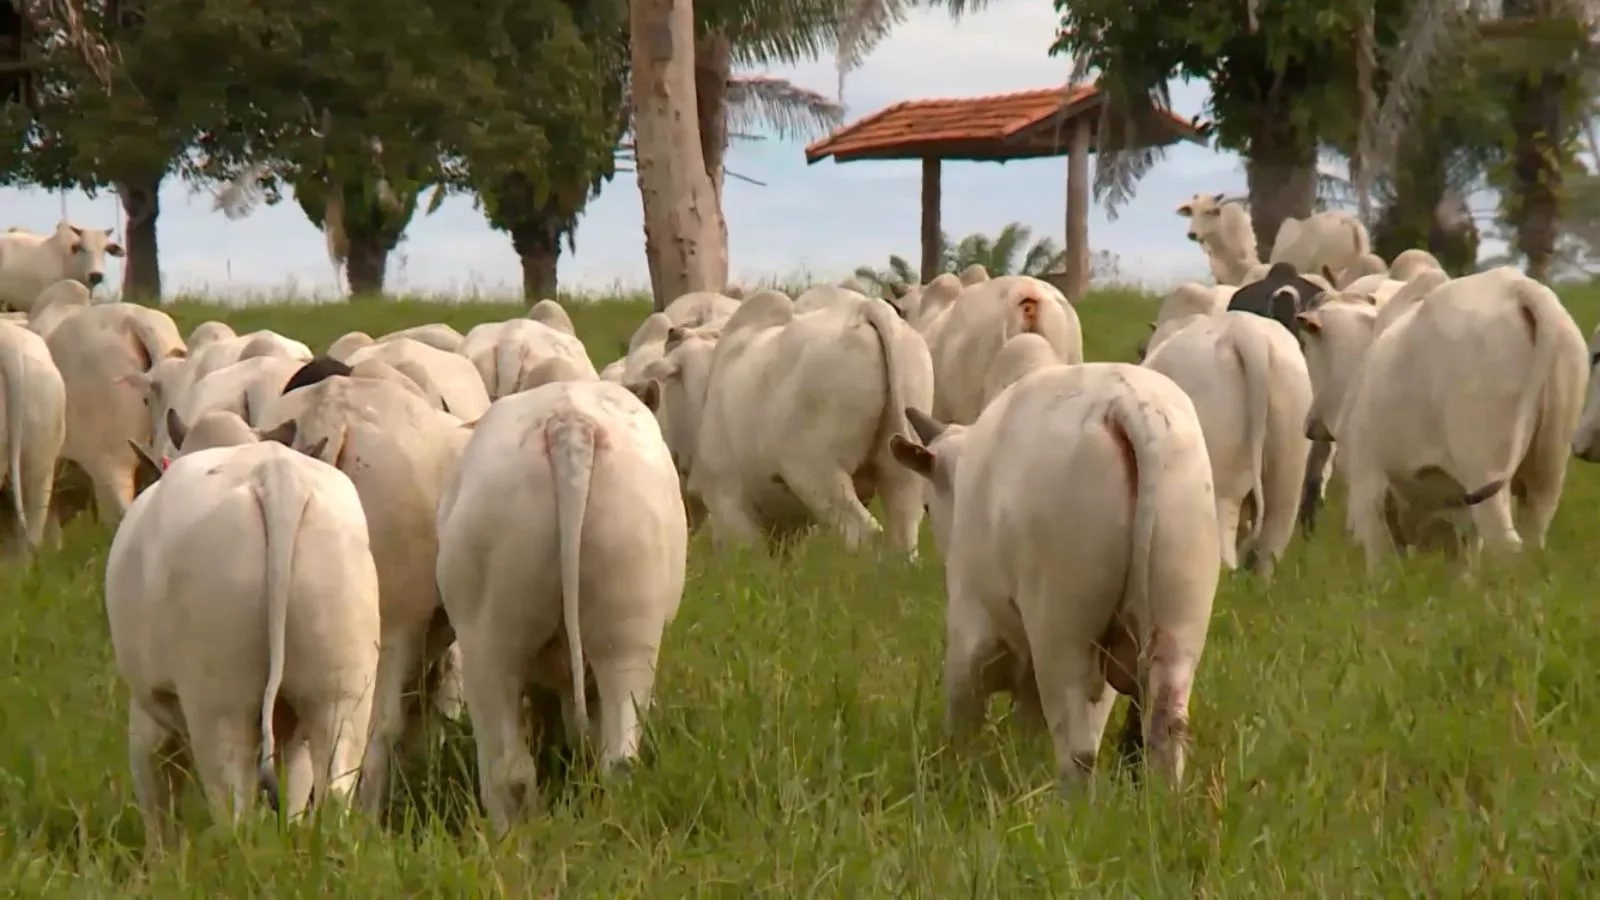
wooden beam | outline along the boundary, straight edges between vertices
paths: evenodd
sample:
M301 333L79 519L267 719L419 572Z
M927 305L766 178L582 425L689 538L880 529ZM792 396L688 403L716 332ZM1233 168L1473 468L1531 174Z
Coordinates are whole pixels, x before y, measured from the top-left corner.
M941 202L941 161L936 158L923 158L922 163L921 213L921 280L924 285L939 275L942 267Z
M1088 161L1091 147L1091 123L1088 117L1081 117L1074 123L1069 145L1065 238L1067 298L1073 303L1081 302L1088 291L1090 262L1088 235L1088 218L1090 186Z

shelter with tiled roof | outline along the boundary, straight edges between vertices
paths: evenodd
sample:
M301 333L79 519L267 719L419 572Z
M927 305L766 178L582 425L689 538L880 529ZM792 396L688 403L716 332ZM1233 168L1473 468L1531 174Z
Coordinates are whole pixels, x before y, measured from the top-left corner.
M1087 220L1089 196L1088 155L1100 150L1098 128L1106 98L1095 84L979 97L916 100L899 103L840 128L805 149L808 164L830 157L840 163L862 160L915 159L922 160L922 279L925 284L939 273L941 227L941 161L946 160L1007 162L1011 160L1069 156L1066 222L1067 273L1052 280L1075 302L1087 288L1088 259ZM1133 132L1141 147L1169 145L1183 139L1204 145L1209 127L1154 107Z

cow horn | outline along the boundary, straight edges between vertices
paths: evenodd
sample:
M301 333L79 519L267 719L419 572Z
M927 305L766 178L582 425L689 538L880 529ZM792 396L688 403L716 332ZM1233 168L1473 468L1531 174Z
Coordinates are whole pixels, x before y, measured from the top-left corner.
M930 444L942 434L947 426L939 422L920 410L912 407L906 407L905 413L909 423L924 446Z

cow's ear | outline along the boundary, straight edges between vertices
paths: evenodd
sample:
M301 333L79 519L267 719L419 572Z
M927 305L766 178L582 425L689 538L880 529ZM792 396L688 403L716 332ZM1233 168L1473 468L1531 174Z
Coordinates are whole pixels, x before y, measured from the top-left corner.
M661 397L661 391L659 383L652 378L641 383L628 385L627 389L631 392L652 412L656 412L659 408Z
M181 450L188 431L188 427L174 409L170 407L166 410L165 421L169 436L174 447Z
M137 460L135 478L135 484L148 484L160 480L163 470L162 465L149 448L138 442L129 439L128 444L135 452Z
M1328 265L1321 266L1321 273L1330 286L1338 288L1339 284L1334 272Z
M119 244L115 242L108 242L105 246L103 252L107 255L118 258L124 257L125 253L124 248Z
M1322 325L1320 321L1320 312L1315 310L1298 313L1295 318L1304 333L1316 335L1320 333Z
M911 441L899 434L895 434L890 437L889 446L892 455L897 462L921 476L931 479L935 468L936 458L933 452L920 444Z
M1378 306L1378 300L1375 295L1368 293L1359 295L1363 301L1373 306Z
M1193 213L1193 207L1192 202L1186 202L1178 206L1176 210L1177 214L1183 217L1191 217Z
M296 420L290 419L269 430L257 433L260 440L276 442L292 448L298 434L298 424Z

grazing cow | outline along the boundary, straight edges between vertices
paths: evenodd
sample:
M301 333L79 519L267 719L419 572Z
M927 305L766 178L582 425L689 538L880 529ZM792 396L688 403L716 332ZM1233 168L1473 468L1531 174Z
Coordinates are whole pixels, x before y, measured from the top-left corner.
M1078 363L1083 361L1082 336L1077 314L1058 289L1041 280L1026 276L1002 276L964 287L957 297L930 314L927 304L932 287L925 291L920 330L924 336L934 369L934 415L941 420L967 425L979 415L989 366L1007 340L1017 334L1034 331L1048 339L1062 363Z
M223 322L212 320L197 325L191 332L186 343L192 353L196 353L202 348L212 343L232 339L238 336L231 326Z
M90 307L92 303L92 296L89 289L77 280L61 280L49 286L36 297L27 315L28 327L42 337L47 338L61 322Z
M907 411L921 444L896 436L890 440L895 458L924 479L936 543L944 557L947 594L947 729L959 741L981 725L988 695L1003 687L1030 661L1062 780L1073 785L1092 771L1116 693L1128 694L1133 701L1121 742L1125 757L1138 754L1147 740L1160 770L1173 779L1182 778L1190 692L1205 642L1220 566L1215 497L1204 438L1192 403L1179 387L1158 373L1119 362L1037 368L1000 394L972 426L944 425L914 411Z
M346 474L355 487L367 519L379 585L382 624L381 647L372 718L372 736L362 770L362 805L377 811L387 794L391 758L400 742L425 735L420 705L406 699L419 684L435 709L452 719L458 711L451 629L440 605L434 570L438 544L435 518L439 500L471 433L459 419L438 410L391 380L335 376L284 394L275 406L275 425L294 421L299 436L296 445Z
M152 448L166 455L176 455L179 439L169 433L167 413L173 410L183 422L193 422L209 412L223 410L234 412L251 426L259 426L272 418L272 410L287 381L303 364L296 360L274 355L251 358L214 370L195 382L177 402L160 404L153 395L149 406L153 415L160 416L160 421L152 421Z
M412 338L385 337L382 341L354 352L345 361L358 370L364 361L377 360L388 363L413 382L436 407L466 421L475 421L489 407L490 400L482 380L473 364L464 357Z
M395 331L385 335L379 339L379 343L408 339L420 342L436 349L449 353L456 353L464 339L463 335L447 324L439 323L429 323Z
M1205 195L1197 193L1188 201L1178 206L1176 212L1190 221L1186 237L1198 243L1207 255L1212 274L1219 285L1244 285L1246 277L1259 262L1252 222L1249 214L1240 202L1226 199L1225 194Z
M1220 315L1197 314L1165 323L1151 338L1151 351L1141 364L1172 379L1192 400L1201 425L1212 469L1223 564L1231 569L1241 563L1269 578L1293 535L1309 448L1304 425L1312 400L1312 389L1303 354L1293 335L1272 319L1234 310ZM1243 547L1239 541L1241 515L1248 501L1248 533Z
M1182 283L1164 298L1154 321L1150 326L1152 337L1167 321L1186 318L1195 314L1218 315L1224 312L1235 293L1242 288L1228 285L1207 286L1196 282ZM1142 362L1149 350L1150 340L1146 339L1137 349L1137 360Z
M1589 350L1590 375L1586 393L1586 402L1579 426L1572 440L1572 452L1577 458L1586 462L1600 462L1600 327L1596 327L1590 339Z
M880 299L862 297L798 316L784 295L764 290L746 300L723 327L719 341L690 336L645 369L645 377L663 384L657 416L690 493L705 504L717 542L758 542L764 531L786 533L818 521L838 531L851 548L882 529L859 497L881 491L890 547L914 557L922 511L918 479L892 463L885 441L903 428L902 409L932 401L933 383L927 351L920 338Z
M1345 291L1353 281L1375 275L1388 277L1389 265L1380 257L1373 253L1368 252L1358 257L1349 265L1337 273L1337 277L1332 277L1333 270L1325 265L1323 269L1324 274L1336 290Z
M146 406L153 367L164 360L185 356L186 350L174 323L165 313L133 304L111 303L91 307L61 322L45 340L66 387L66 436L61 456L81 467L94 486L97 510L102 521L117 522L134 498L139 461L128 441L148 446L152 439L150 418Z
M106 565L106 605L117 668L129 689L129 754L136 794L152 850L167 838L184 778L180 760L188 758L218 820L237 822L252 808L267 770L279 762L288 776L283 806L293 815L303 810L314 792L319 801L350 794L364 750L378 657L378 588L361 501L345 475L274 440L186 452L134 501L115 533Z
M1377 313L1366 298L1347 295L1300 315L1315 396L1307 428L1312 438L1338 440L1342 472L1349 488L1349 527L1366 552L1369 569L1375 569L1394 543L1404 547L1416 542L1417 530L1437 515L1469 507L1479 540L1496 549L1516 549L1526 540L1541 547L1558 504L1566 473L1566 457L1582 413L1588 356L1582 334L1553 291L1508 266L1448 282L1405 308L1385 329L1377 329ZM1521 530L1513 523L1512 496L1520 499Z
M3 384L4 417L0 424L3 429L4 467L0 482L10 488L12 506L25 550L38 550L46 535L56 467L65 438L66 418L66 388L44 340L21 324L0 322L0 380Z
M638 382L645 367L663 355L669 331L675 328L714 337L720 327L739 307L741 301L714 292L700 291L682 295L667 306L664 311L649 315L633 333L623 357L608 365L600 374L600 378L623 384L632 384Z
M1300 272L1319 273L1325 268L1337 273L1349 268L1371 252L1370 236L1364 224L1352 213L1341 210L1327 210L1303 219L1285 217L1280 224L1268 263L1288 263ZM1336 280L1330 279L1328 290L1332 290Z
M1413 248L1405 251L1396 256L1389 269L1389 278L1403 282L1409 281L1425 271L1434 270L1444 272L1443 267L1437 258L1427 250Z
M504 833L532 797L536 774L524 731L523 697L533 694L538 710L541 695L558 692L566 733L584 742L590 735L586 670L592 670L599 697L600 760L606 768L636 759L643 730L641 717L650 708L661 637L680 604L686 573L687 530L685 508L671 455L646 403L621 386L606 382L562 382L523 392L495 403L478 423L438 511L438 586L461 645L467 702L474 727L482 799L496 833ZM655 400L656 386L648 385L643 400Z
M457 352L473 363L492 400L515 393L526 374L543 360L555 356L568 358L592 380L599 377L581 341L572 334L537 320L524 318L478 325L469 331Z
M19 230L0 234L0 304L20 311L29 311L40 293L52 284L65 279L79 281L92 290L104 281L104 256L121 257L125 251L105 230L78 227L62 219L50 235L38 235Z

